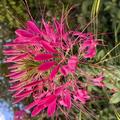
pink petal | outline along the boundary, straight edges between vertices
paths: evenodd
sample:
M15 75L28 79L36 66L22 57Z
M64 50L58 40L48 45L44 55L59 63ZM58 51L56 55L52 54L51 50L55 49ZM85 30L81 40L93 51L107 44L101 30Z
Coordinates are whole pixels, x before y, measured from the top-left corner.
M62 106L67 107L67 104L65 103L63 99L59 101L60 105L64 105Z
M19 29L14 32L19 36L30 37L32 37L34 35L32 34L31 33L27 31L22 29Z
M13 101L13 104L15 104L21 101L30 95L26 95L28 96L25 96L18 98Z
M9 70L14 69L15 69L19 66L17 65L14 64L14 65L8 67L8 69L11 69Z
M24 54L20 54L22 55L16 56L13 60L12 58L13 61L25 59L26 58L28 54L26 53Z
M79 90L81 89L77 90L77 94L75 98L75 99L79 99L77 100L81 101L82 105L83 104L87 103L85 102L91 97L87 94L89 93L85 90Z
M24 83L22 82L18 82L20 83L17 83L11 86L11 88L15 88L22 87Z
M37 105L40 100L38 99L36 100L28 105L28 106L25 107L25 110L29 110L35 106Z
M40 36L36 35L35 35L29 40L33 42L31 43L37 44L37 47L39 47L38 44L41 40Z
M43 81L34 81L24 86L24 88L30 88L37 85Z
M19 81L18 79L13 79L8 81L10 82L8 83L13 83Z
M23 71L18 72L10 73L10 74L6 76L10 77L14 77L12 78L16 77L20 77L24 74L26 73Z
M50 25L43 20L45 19L42 19L42 22L46 31L47 35L50 31Z
M68 67L69 66L65 65L61 68L61 73L65 76L67 76L69 72Z
M26 54L22 54L20 55L14 56L7 58L8 59L4 62L8 63L11 62L15 62L19 61L28 57L28 55Z
M94 84L95 85L100 87L104 87L105 85L103 82L104 78L103 74L100 74L99 76L93 79L92 80Z
M53 80L57 73L59 69L59 65L54 68L53 69L50 75L50 80Z
M62 105L68 108L69 110L71 107L71 96L69 92L64 92L64 98L59 101L61 105Z
M101 87L105 87L105 84L102 82L94 82L94 85Z
M75 72L75 70L77 66L78 60L77 56L71 56L71 57L68 61L68 68L70 72Z
M52 62L47 62L40 65L38 69L41 71L45 71L51 68L55 63L54 61L50 61Z
M40 30L39 29L33 21L28 21L27 24L28 30L29 28L32 32L39 33L40 35Z
M53 115L56 109L56 100L55 100L50 104L49 105L47 111L47 113L49 117Z
M93 82L102 82L104 78L104 76L102 74L97 77L93 79Z
M20 87L11 87L7 90L10 91L15 91L20 90L22 86L18 86Z
M65 97L64 101L67 106L67 108L69 108L70 110L71 106L71 97L69 92L67 92Z
M41 105L43 106L39 106L35 107L33 111L32 112L32 117L36 116L37 115L44 109L48 106L44 105Z
M21 53L15 50L5 50L2 52L6 55L17 55Z
M57 33L60 33L61 31L61 27L62 27L58 21L57 22L56 18L54 18L54 22Z
M32 93L34 91L31 90L27 90L29 91L26 91L16 95L15 97L26 97Z
M23 45L24 43L24 45L29 43L27 42L19 42L13 43L15 42L9 42L11 43L7 43L3 46L10 47L16 46L15 47L18 45Z
M9 91L16 91L16 90L19 90L22 89L23 85L25 84L22 82L15 84L8 89ZM15 79L16 80L16 79ZM16 81L15 82L16 82Z
M19 89L14 95L11 96L14 97L24 91L24 88Z
M91 49L88 49L87 53L83 56L86 58L93 58L96 54L96 49L94 48L90 48Z
M55 95L57 95L57 96L61 94L64 88L64 86L60 86L62 87L58 87L55 91Z
M48 96L43 99L39 101L38 105L43 105L44 104L48 106L49 104L53 102L56 98L56 96L54 95L50 95Z
M41 43L46 50L50 52L57 53L57 52L49 43L45 41L41 41Z
M53 58L53 55L49 54L40 54L36 56L35 59L35 60L39 61L43 60L47 60Z
M18 110L14 112L14 120L23 120L24 119L25 111L23 110Z

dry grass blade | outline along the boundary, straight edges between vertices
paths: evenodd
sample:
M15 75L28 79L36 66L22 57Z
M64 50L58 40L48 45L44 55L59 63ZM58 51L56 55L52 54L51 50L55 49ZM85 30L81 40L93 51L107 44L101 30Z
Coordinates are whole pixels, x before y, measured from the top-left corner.
M78 120L82 120L82 112L80 111L79 113Z
M23 0L23 4L24 3L29 16L31 19L32 20L34 20L31 14L27 0Z
M96 34L96 38L97 38L97 33L98 33L98 14L99 14L99 9L100 9L100 2L101 0L94 0L94 2L93 2L92 10L91 10L91 19L93 19L95 15L96 16L95 22L93 23L93 26L91 25L91 27L93 27L93 30L95 35ZM92 28L91 29L92 29Z
M98 64L105 61L114 59L115 58L120 56L120 55L118 55L108 59L104 59L109 55L110 55L111 52L117 48L120 44L119 42L115 47L113 47L110 51L105 54L105 56L103 56L99 62L95 64Z
M94 0L93 6L92 7L91 16L94 16L98 14L99 13L100 1L102 0Z
M120 114L115 110L114 110L117 120L120 120Z
M120 115L116 110L115 113L117 120L120 120Z

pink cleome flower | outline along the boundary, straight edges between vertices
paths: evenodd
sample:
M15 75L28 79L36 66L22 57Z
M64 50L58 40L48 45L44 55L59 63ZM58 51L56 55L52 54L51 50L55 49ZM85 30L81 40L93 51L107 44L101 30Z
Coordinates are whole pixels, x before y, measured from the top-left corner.
M22 111L15 111L14 116L14 120L23 120L25 115L25 112L21 110Z
M89 101L90 97L91 96L89 96L87 91L85 90L79 89L76 91L76 95L74 96L75 100L77 100L81 101L81 103L85 104L88 99Z
M104 87L105 87L104 81L103 83L104 78L103 74L101 74L95 78L92 79L93 82L95 86Z
M47 108L48 116L52 116L59 107L62 106L68 109L72 108L72 101L78 101L84 104L90 99L90 97L85 89L80 89L79 86L78 78L76 78L76 74L78 70L78 66L80 58L93 58L96 53L96 46L97 44L92 34L88 33L84 33L73 31L67 31L63 21L58 21L54 18L53 23L54 24L46 23L43 19L41 23L43 27L39 28L34 21L27 21L25 29L19 29L15 31L17 38L11 42L6 44L7 49L3 51L8 56L5 62L10 64L9 68L10 72L8 76L10 79L11 88L8 90L13 92L14 103L18 103L26 98L32 97L33 102L28 105L25 109L30 110L32 109L32 116L36 116L42 111ZM74 54L73 55L73 50L74 46L79 46L79 52ZM96 85L96 80L94 80L94 81Z

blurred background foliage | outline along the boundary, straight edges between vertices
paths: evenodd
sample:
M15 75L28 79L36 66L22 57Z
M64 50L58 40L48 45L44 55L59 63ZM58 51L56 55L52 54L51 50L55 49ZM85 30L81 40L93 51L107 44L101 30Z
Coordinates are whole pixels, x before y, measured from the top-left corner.
M101 45L98 49L96 59L95 57L96 62L100 63L104 63L104 65L114 65L117 72L118 73L120 72L120 68L118 67L120 64L120 0L0 0L0 72L1 76L3 76L8 72L7 67L7 65L2 61L6 58L5 57L2 52L4 43L8 42L15 37L14 31L18 28L20 27L24 27L27 20L34 19L39 24L42 17L46 18L47 20L52 21L51 17L55 16L60 17L63 11L67 13L68 12L70 8L71 10L68 15L66 21L69 27L72 28L79 30L83 30L86 26L88 27L84 30L87 31L85 32L90 31L95 33L97 38L101 40L104 45ZM112 110L108 102L108 99L96 103L99 104L95 106L94 107L92 103L91 106L92 111L96 111L96 107L99 106L100 108L96 113L96 117L100 120L115 120L118 118L114 115L120 115L116 112L113 116L114 110ZM7 79L3 77L0 77L0 97L3 98L8 101L12 98L11 97L8 91L9 84L8 83ZM79 120L84 120L85 116L80 114L82 113L77 111L78 115L82 117L80 118L79 116ZM115 107L115 110L119 111L120 107L119 107L118 103ZM112 90L113 85L108 85ZM114 77L109 75L108 77ZM37 120L37 117L33 119ZM117 83L119 87L120 84ZM86 118L85 120L86 120L90 118ZM104 94L103 92L103 96L105 96ZM120 97L116 99L120 99ZM63 119L62 116L61 119ZM28 119L30 118L25 118ZM43 119L42 117L41 120Z

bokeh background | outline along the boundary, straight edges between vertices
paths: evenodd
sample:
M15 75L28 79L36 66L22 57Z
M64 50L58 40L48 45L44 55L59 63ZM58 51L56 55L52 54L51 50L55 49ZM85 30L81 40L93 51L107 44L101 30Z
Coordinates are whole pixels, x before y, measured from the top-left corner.
M96 61L99 61L103 55L104 56L107 53L113 48L117 45L117 47L107 56L111 59L103 63L106 65L107 64L114 66L120 73L119 64L120 66L120 45L119 47L120 39L120 0L0 0L0 120L13 120L14 111L20 109L22 109L22 103L18 105L14 106L12 105L11 100L11 95L8 91L9 86L8 82L8 78L4 76L9 72L7 68L7 65L3 62L6 57L3 53L3 44L10 41L14 38L15 38L15 34L14 32L17 28L24 27L26 21L32 19L32 18L39 24L42 17L50 21L53 19L50 19L54 16L60 17L62 13L62 11L66 12L70 10L69 14L66 21L70 28L80 30L84 29L84 27L89 23L91 24L87 27L86 32L89 31L94 32L99 39L103 42L104 46L100 47L97 52ZM113 115L113 112L111 108L110 108L107 100L102 100L104 101L100 103L104 106L102 110L101 108L96 112L96 116L98 116L99 120L115 120L117 119L115 115ZM119 104L115 106L118 111L120 110ZM28 120L33 120L29 116L25 119ZM99 108L94 108L94 106L92 106L93 111ZM34 120L38 120L37 116ZM6 108L8 108L6 113L5 110ZM9 116L7 112L9 112Z

